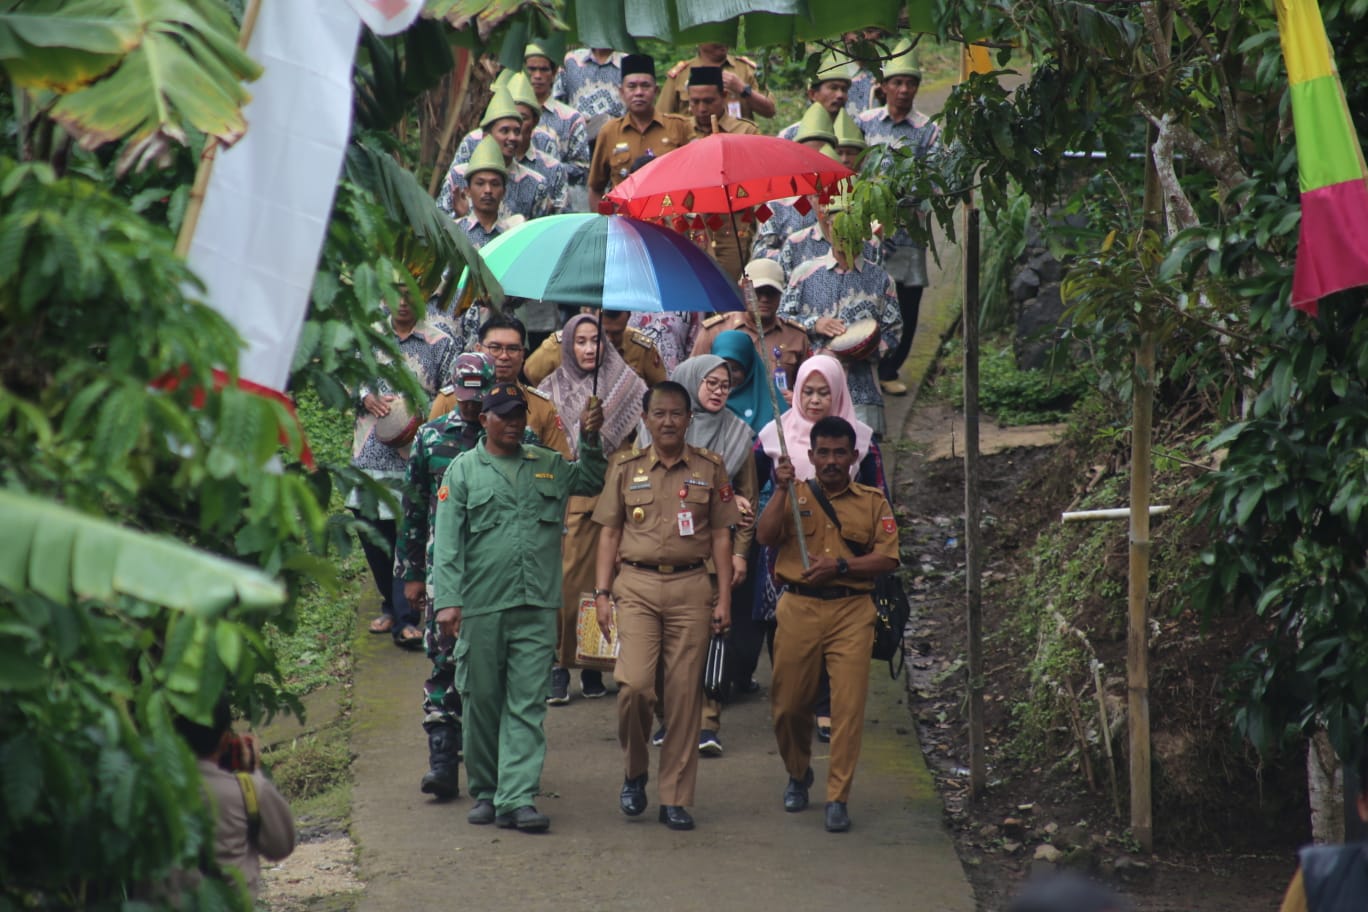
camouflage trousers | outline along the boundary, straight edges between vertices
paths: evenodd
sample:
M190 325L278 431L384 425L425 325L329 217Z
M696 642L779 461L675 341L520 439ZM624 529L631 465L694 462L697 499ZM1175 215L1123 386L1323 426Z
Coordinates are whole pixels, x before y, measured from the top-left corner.
M432 670L424 682L423 725L426 730L430 730L435 726L454 726L459 734L462 723L462 704L460 696L454 685L455 664L453 654L456 639L439 634L433 612L428 612L424 635L424 645L427 656L432 663Z

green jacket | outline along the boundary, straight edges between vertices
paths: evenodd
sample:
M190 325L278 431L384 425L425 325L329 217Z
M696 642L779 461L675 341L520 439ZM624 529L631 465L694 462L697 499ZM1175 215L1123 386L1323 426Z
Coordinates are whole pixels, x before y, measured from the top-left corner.
M607 461L597 437L592 445L581 435L577 460L571 463L553 450L524 444L516 456L495 458L483 444L459 455L448 467L438 496L432 570L435 609L460 606L463 618L524 606L559 609L561 605L561 545L566 500L570 495L595 496L603 487Z

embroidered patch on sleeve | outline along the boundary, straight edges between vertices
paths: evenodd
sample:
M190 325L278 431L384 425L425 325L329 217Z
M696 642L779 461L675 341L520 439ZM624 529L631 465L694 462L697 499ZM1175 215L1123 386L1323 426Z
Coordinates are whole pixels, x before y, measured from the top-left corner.
M733 501L734 493L732 486L729 484L724 484L719 490L719 496L722 502L726 503Z
M894 517L890 515L881 518L881 522L882 528L885 533L892 534L896 532L896 523Z
M437 492L438 501L445 501L449 495L449 489L447 485L442 485Z

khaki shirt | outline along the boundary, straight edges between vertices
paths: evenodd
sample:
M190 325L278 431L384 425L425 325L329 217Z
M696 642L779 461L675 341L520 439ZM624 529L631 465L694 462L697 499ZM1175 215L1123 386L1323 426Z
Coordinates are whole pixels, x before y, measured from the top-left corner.
M803 328L795 321L782 317L776 317L776 324L764 332L765 358L775 359L775 348L779 349L778 364L783 367L791 391L795 383L798 368L809 355L809 339ZM720 314L704 320L693 346L691 356L710 353L715 340L723 331L734 330L744 331L753 341L760 342L760 337L749 312L737 311Z
M737 525L740 518L733 489L720 456L687 444L679 459L666 467L653 447L623 451L612 457L605 483L592 519L605 527L622 529L620 555L623 560L657 564L682 565L705 560L712 556L712 530ZM693 535L681 535L680 516L683 512L691 515Z
M852 558L856 556L846 543L846 538L864 547L866 553L877 553L895 560L900 560L897 527L892 509L882 492L876 488L853 482L840 494L827 497L840 521L841 532L837 530L805 482L794 482L809 557ZM803 585L803 564L796 537L792 509L790 505L784 511L784 524L775 565L776 576L784 582ZM873 580L864 577L836 576L822 585L844 587L872 592Z
M636 127L628 116L609 121L598 134L589 168L588 186L590 190L601 194L630 175L633 163L650 149L657 157L686 144L692 136L691 121L681 116L657 112L643 133Z
M629 326L624 337L624 347L618 351L627 363L649 387L667 379L667 374L655 344L647 335ZM559 330L546 338L542 343L526 360L523 367L523 373L531 384L539 384L556 369L561 366L563 330Z
M688 86L690 71L693 66L709 66L716 65L697 56L691 60L679 62L669 70L657 102L657 111L671 113L688 110ZM744 56L729 54L721 65L721 69L733 71L741 81L755 91L760 89L756 73L757 67L755 62ZM753 116L749 99L726 92L729 115L749 120Z
M574 458L560 417L548 394L520 383L528 403L527 428L535 433L544 446L555 450L567 459ZM457 401L453 392L442 392L434 402L427 420L432 420L450 412L456 408Z
M724 116L718 119L718 132L727 134L748 135L760 135L762 131L752 121L735 117L730 114L724 114ZM710 125L707 129L701 128L696 119L691 119L692 132L692 138L696 139L711 135L712 131Z

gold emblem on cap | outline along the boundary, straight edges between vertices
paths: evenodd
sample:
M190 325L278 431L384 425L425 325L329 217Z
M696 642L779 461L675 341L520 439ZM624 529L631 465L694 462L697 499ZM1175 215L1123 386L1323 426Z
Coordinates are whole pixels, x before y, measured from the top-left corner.
M635 507L632 512L632 517L633 521L640 523L644 521L645 517L645 513L644 509L640 507Z

